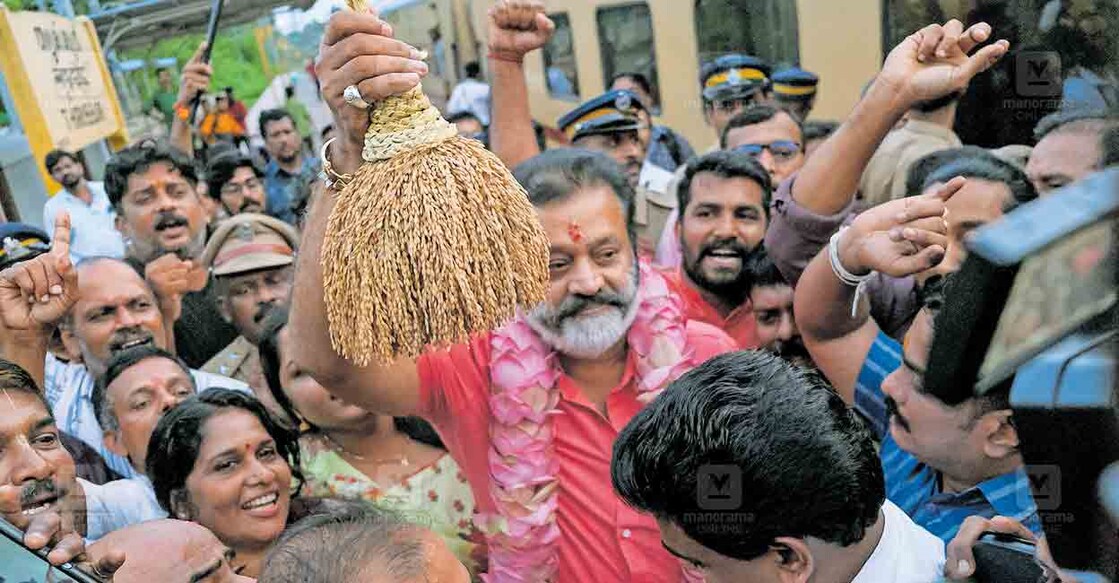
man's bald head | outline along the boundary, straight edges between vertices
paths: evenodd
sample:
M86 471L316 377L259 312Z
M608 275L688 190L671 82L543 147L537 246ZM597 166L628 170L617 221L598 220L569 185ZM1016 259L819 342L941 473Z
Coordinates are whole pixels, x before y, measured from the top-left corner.
M310 583L357 583L367 581L394 581L402 583L468 583L471 577L465 568L452 554L439 536L421 527L401 521L393 515L361 506L353 506L341 512L311 516L289 528L268 554L263 571L258 579L259 583L285 583L291 581ZM344 548L351 552L348 561L338 561L338 550Z
M250 578L234 575L231 564L232 552L209 530L194 522L166 519L144 522L111 532L89 547L88 551L94 562L111 553L123 554L124 563L112 578L115 583L142 583L157 581L168 583L249 582Z

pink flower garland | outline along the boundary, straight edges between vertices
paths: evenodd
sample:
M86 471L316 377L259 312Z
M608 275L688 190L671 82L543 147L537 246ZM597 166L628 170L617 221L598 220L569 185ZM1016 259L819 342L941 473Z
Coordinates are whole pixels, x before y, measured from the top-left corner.
M552 417L555 413L560 396L555 384L562 373L555 354L521 317L491 335L491 415L489 463L492 494L497 511L475 516L476 525L488 536L489 568L483 579L488 583L538 583L555 581L558 569L558 540L560 533L556 520L559 462L554 452ZM656 398L666 385L692 367L693 352L687 345L686 322L679 298L672 294L664 277L643 263L640 268L638 313L627 335L629 349L636 352L636 381L639 400L645 405Z

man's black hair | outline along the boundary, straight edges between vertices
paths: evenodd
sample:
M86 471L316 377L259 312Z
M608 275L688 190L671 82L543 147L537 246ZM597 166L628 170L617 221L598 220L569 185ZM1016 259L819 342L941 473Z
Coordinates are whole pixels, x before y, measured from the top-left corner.
M824 139L828 137L837 130L840 124L839 122L830 120L811 120L803 122L802 126L805 142L818 139Z
M481 71L481 67L477 61L472 61L464 64L464 73L467 78L476 79L480 78Z
M25 369L15 363L0 357L0 392L12 391L34 395L44 407L48 415L53 416L51 407L35 381Z
M1101 108L1075 107L1056 111L1040 119L1034 129L1034 139L1039 141L1051 133L1062 129L1073 124L1084 129L1100 131L1119 126L1119 111L1109 110Z
M47 153L44 159L44 166L48 173L52 172L54 167L65 158L68 158L79 165L83 164L74 153L60 149L54 149Z
M446 116L446 120L451 123L455 123L459 121L468 120L472 120L481 123L481 120L473 113L467 110L462 110Z
M1101 167L1106 168L1117 165L1119 165L1119 124L1108 129L1103 137L1102 144L1102 154Z
M877 519L885 498L883 471L870 435L860 417L819 377L764 351L743 351L719 355L680 377L626 425L614 443L611 473L614 490L632 507L679 526L689 538L724 556L745 561L765 554L777 537L815 538L844 547L860 542ZM740 490L725 493L740 502L733 510L711 510L702 493L725 488L732 472Z
M731 131L740 128L760 124L770 120L781 114L788 116L796 125L800 134L800 142L803 149L805 139L803 125L797 118L788 112L769 103L755 103L750 105L730 119L720 137L720 148L726 149L728 136Z
M687 164L683 175L678 184L676 195L680 221L683 220L686 208L692 198L691 185L696 175L700 173L710 173L725 179L738 178L746 178L756 183L762 188L763 196L762 204L768 217L772 186L769 175L757 160L744 153L732 151L719 150L691 159Z
M944 108L958 101L963 96L963 91L956 91L935 99L920 101L911 108L923 113L930 113Z
M222 187L231 180L238 169L245 167L250 168L258 179L264 177L264 173L256 164L253 159L234 149L219 156L212 157L209 162L206 169L207 191L209 196L216 200L220 200Z
M936 275L930 278L917 289L917 299L919 304L931 317L931 325L933 332L947 319L955 316L952 312L943 310L946 304L946 297L952 295L955 288L961 285L968 285L955 272L944 275ZM1011 409L1009 398L1009 393L1015 377L1013 376L994 386L984 394L971 399L958 406L969 406L973 408L969 419L972 424L986 413Z
M943 154L946 158L945 162L929 172L920 188L922 192L937 183L946 183L953 178L959 176L972 179L978 179L1001 183L1007 186L1013 197L1003 207L1003 211L1009 211L1019 205L1038 198L1037 192L1027 175L1018 167L981 148L966 146L958 149L963 151L953 158L950 153Z
M110 158L105 169L104 186L111 204L119 210L123 199L127 192L128 180L132 175L145 172L154 164L167 163L193 186L198 182L197 170L193 158L164 140L144 139L121 150Z
M988 151L976 146L962 146L962 147L937 150L920 157L910 165L906 175L906 196L918 196L924 192L926 180L931 173L949 162L975 155L981 155Z
M423 579L428 561L422 528L404 520L389 511L374 508L364 504L354 504L337 513L311 515L288 527L268 552L258 582L263 583L332 583L363 580L375 572L392 581L418 581ZM346 560L339 560L339 549L346 549Z
M653 96L652 85L648 77L641 73L637 72L622 72L616 74L612 77L608 86L612 87L614 83L620 79L628 79L643 90L648 96Z
M280 108L274 108L261 112L258 122L261 138L267 138L267 133L266 129L268 124L285 119L290 120L295 127L295 121L291 114L286 109Z
M151 436L146 463L146 475L150 477L158 502L163 509L174 517L176 509L172 506L185 502L185 483L197 462L202 443L204 426L209 419L222 412L235 409L247 412L256 417L270 437L274 440L278 453L289 465L295 481L294 493L299 491L303 484L297 434L284 428L273 419L260 401L251 395L224 388L211 388L184 401L164 415L157 424Z
M514 171L514 176L527 191L530 202L536 207L568 199L578 191L588 187L605 186L611 190L622 204L627 230L631 243L636 245L636 233L634 223L634 207L635 193L621 167L606 154L578 148L563 148L544 152L518 165Z
M773 287L782 286L787 287L791 286L769 256L763 245L759 247L756 253L752 254L746 266L749 275L747 279L748 285L746 292L747 297L756 288Z
M119 421L112 410L111 404L106 396L108 388L121 374L140 362L153 358L159 358L168 360L176 364L187 377L193 390L197 392L197 386L188 366L182 359L158 347L147 345L121 351L111 356L106 365L106 371L97 379L92 392L91 399L96 417L103 430L114 430L119 428Z

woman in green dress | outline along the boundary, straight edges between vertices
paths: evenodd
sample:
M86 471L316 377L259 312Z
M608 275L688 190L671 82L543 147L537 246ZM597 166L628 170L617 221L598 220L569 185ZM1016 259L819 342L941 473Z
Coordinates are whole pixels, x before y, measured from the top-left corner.
M303 493L309 496L364 500L380 508L388 509L443 536L450 548L475 577L485 569L485 539L473 524L474 499L464 474L448 453L432 427L420 418L398 418L372 413L338 399L297 366L292 359L292 341L287 333L288 310L278 309L268 316L259 348L264 377L276 400L287 413L301 424L300 447L303 473L306 481Z

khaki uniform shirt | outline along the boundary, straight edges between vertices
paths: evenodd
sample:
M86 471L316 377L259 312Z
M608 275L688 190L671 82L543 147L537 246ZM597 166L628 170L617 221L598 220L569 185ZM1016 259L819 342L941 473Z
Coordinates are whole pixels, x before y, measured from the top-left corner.
M917 120L908 120L901 128L891 131L885 138L869 162L860 179L859 189L866 207L906 197L906 179L911 165L920 158L933 152L962 146L962 142L952 130L933 123Z
M673 214L677 203L675 194L656 192L640 186L636 192L634 219L640 250L651 256L659 242L669 216Z
M233 342L207 362L201 369L205 372L226 376L250 385L255 390L265 386L257 349L243 336L238 336Z

